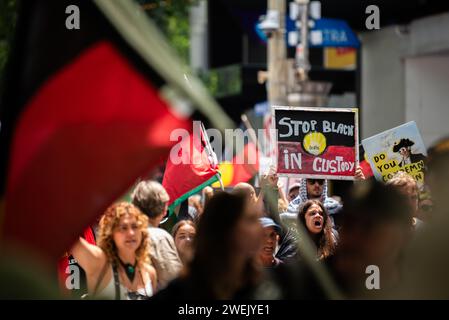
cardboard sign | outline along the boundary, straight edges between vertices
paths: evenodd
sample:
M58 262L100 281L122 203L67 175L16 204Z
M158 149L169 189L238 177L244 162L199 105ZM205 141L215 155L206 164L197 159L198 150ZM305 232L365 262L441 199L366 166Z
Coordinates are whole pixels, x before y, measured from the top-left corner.
M277 174L287 176L308 178L329 179L354 180L355 171L358 165L358 108L335 108L273 107L273 126L276 130L276 152Z
M372 170L377 180L387 182L397 171L402 170L414 177L418 182L420 188L424 182L425 160L427 155L425 146L415 122L413 121L389 130L388 130L369 138L363 140L362 143Z

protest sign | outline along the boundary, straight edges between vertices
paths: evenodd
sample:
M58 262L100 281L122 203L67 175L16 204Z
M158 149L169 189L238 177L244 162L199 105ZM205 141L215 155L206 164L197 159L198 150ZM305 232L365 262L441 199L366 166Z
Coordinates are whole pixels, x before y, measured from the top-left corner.
M281 176L327 179L353 180L355 171L358 165L358 110L354 108L277 107L273 108L273 126L276 130L276 153L277 173Z
M427 153L421 136L415 122L412 121L395 128L388 130L369 138L363 140L362 143L372 170L377 180L386 182L399 170L403 171L411 175L417 180L420 187L422 187L424 182L425 160Z

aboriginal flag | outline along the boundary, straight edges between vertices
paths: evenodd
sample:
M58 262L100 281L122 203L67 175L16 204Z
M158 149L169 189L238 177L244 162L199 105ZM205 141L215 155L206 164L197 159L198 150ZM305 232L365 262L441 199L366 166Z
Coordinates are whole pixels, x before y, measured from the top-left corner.
M173 213L174 208L193 195L197 193L207 186L208 186L219 180L219 175L217 158L211 146L203 125L199 125L195 121L194 126L193 133L183 138L178 144L174 146L167 161L162 184L169 195L169 212Z

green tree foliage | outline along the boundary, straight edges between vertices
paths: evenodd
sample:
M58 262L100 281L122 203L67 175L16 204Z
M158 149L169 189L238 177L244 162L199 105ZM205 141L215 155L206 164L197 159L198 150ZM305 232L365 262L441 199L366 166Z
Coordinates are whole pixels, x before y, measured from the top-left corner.
M136 0L153 20L167 37L169 41L186 64L189 62L189 9L191 5L196 3L198 0ZM17 0L0 0L0 79L3 74L4 69L8 56L15 25L17 10Z
M197 0L167 0L163 1L159 0L137 0L152 20L153 20L168 39L169 43L173 46L176 51L187 65L189 62L189 7L197 3Z

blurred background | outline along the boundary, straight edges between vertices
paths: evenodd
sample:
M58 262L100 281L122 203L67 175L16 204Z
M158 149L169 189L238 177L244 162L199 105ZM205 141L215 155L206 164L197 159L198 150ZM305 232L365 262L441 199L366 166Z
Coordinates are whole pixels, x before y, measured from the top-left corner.
M430 145L444 134L449 113L449 109L445 104L449 97L449 36L446 31L449 26L449 3L429 0L390 1L324 0L315 2L320 4L320 14L309 20L336 19L346 22L348 26L347 33L353 32L360 42L350 47L342 47L338 42L330 43L311 47L309 57L311 66L309 76L311 80L328 82L332 84L326 106L337 107L356 106L360 108L361 139L411 120L416 120L426 145ZM263 103L267 100L267 86L258 82L258 73L267 69L267 43L255 27L267 13L269 1L255 0L238 1L234 0L169 0L165 1L147 0L137 1L165 35L180 57L203 80L210 92L234 121L239 122L242 112L251 114L255 127L262 127L262 116L266 108ZM0 76L3 72L14 28L17 6L17 0L0 0ZM380 30L367 30L365 23L369 15L365 10L370 5L377 5L380 13ZM286 58L295 59L296 46L291 46L286 38ZM287 33L295 29L288 18ZM285 1L285 16L289 14L289 1ZM338 33L344 29L334 29Z
M449 3L435 0L386 1L332 0L317 1L235 0L135 0L154 22L187 68L199 77L211 95L231 119L242 128L264 129L269 125L271 112L268 105L289 105L339 107L359 107L359 141L409 121L416 122L427 148L447 134L447 120L449 116L449 50ZM0 0L0 92L4 85L4 71L14 32L18 4L18 0ZM271 150L264 150L264 141L259 141L263 151L260 161L259 173L267 172ZM351 183L336 181L331 184L332 192L344 196ZM207 129L212 126L208 118L195 113L195 118L203 121ZM309 42L300 41L304 30L308 33ZM308 30L300 27L303 18L307 23ZM378 12L368 10L373 4ZM369 31L368 23L376 27ZM273 16L270 11L279 13Z
M449 2L432 0L386 1L344 0L333 1L281 0L135 0L155 24L190 72L198 76L210 94L233 121L242 128L264 129L270 126L270 105L313 106L340 108L359 107L359 141L410 121L416 122L427 148L448 134L449 106L449 8ZM5 67L12 47L18 8L18 0L0 0L0 92L5 88ZM332 193L344 196L352 182L334 181L331 186ZM270 158L272 150L262 149L259 172L266 172L269 164L262 158ZM196 113L192 118L202 120L207 128L214 126L209 119ZM157 168L150 176L160 180L163 168Z

